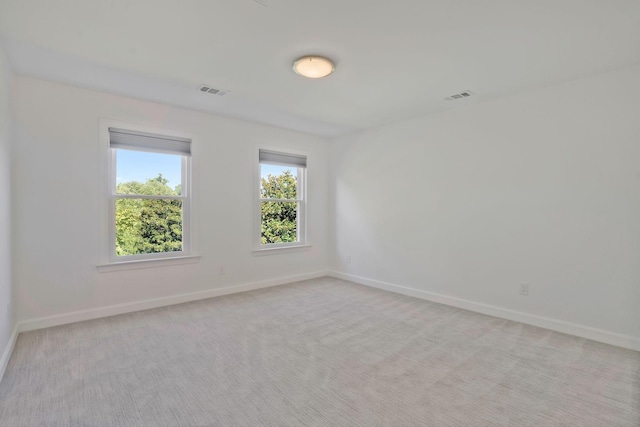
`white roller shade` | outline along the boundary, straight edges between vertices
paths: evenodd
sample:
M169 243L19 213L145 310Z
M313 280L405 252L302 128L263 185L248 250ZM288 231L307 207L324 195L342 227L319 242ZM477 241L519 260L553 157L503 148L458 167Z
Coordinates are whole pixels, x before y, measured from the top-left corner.
M295 167L306 168L307 157L302 155L289 154L270 151L264 150L259 150L259 159L260 163L279 165L290 166Z
M171 154L185 155L189 156L191 152L191 140L189 139L147 133L113 128L109 128L110 144L110 148L118 148L144 151L161 152Z

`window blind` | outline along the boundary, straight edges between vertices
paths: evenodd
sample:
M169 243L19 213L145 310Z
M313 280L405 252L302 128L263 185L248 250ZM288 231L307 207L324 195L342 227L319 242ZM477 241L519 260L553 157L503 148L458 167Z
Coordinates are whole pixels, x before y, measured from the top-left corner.
M289 154L270 151L264 150L259 150L259 159L260 163L280 165L304 168L306 168L307 157L302 155Z
M191 153L191 141L190 139L167 136L113 128L109 128L110 147L143 151L163 152L163 153L184 155L189 156Z

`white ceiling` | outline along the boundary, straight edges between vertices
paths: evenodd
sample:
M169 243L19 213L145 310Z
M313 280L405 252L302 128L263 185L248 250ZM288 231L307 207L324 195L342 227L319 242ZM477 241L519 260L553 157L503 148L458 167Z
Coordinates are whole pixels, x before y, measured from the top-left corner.
M1 0L0 5L0 36L11 65L17 73L176 105L322 135L331 136L447 109L468 101L443 101L446 96L465 90L476 92L475 100L485 100L640 63L640 0L631 0L301 0L260 0L266 7L253 0ZM326 79L310 80L296 75L291 68L292 61L303 54L320 54L334 59L337 71ZM222 98L196 92L201 82L232 92Z

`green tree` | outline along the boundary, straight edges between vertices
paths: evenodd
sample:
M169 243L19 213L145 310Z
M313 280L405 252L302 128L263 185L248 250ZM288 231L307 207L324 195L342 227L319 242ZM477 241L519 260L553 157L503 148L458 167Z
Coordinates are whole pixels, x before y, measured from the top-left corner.
M117 198L115 216L116 224L116 254L120 256L125 255L178 251L182 249L182 201L173 199ZM116 190L117 194L162 195L171 196L180 195L177 191L168 186L168 180L160 174L156 177L148 180L144 184L136 181L117 184Z
M264 244L272 243L295 242L297 239L297 207L298 203L294 202L272 201L262 201L261 206L261 242ZM262 199L287 199L289 200L297 198L297 178L293 176L290 170L286 170L282 174L275 176L270 174L265 178L261 178L261 189L260 193Z

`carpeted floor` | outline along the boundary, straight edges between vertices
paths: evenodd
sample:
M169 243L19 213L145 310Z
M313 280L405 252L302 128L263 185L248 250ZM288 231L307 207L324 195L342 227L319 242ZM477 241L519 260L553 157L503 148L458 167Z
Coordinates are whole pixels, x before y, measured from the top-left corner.
M340 426L505 426L640 426L640 353L541 329L365 287L328 277L309 281L20 334L0 389L0 426Z

